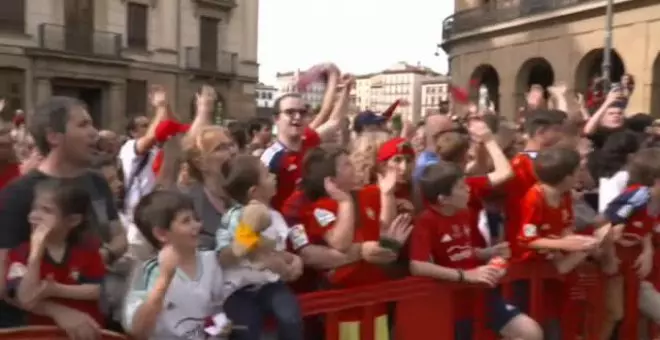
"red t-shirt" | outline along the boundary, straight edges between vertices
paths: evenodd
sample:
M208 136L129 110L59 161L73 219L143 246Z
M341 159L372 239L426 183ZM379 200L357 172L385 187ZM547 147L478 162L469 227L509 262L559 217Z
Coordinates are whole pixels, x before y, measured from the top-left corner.
M479 263L472 242L470 223L471 219L469 210L465 209L452 216L444 216L430 207L427 207L416 217L410 239L410 261L431 262L443 267L467 270L477 267ZM454 302L456 317L461 319L472 317L474 308L474 300L470 291L466 290L455 297Z
M353 242L358 243L369 241L378 241L380 236L380 193L377 186L368 186L358 191L355 196L356 218ZM349 288L375 284L389 280L388 274L379 266L362 260L332 270L327 273L327 278L333 288ZM304 224L310 239L322 243L326 232L332 230L337 219L338 209L338 203L330 198L322 198L310 204L310 209L305 209ZM339 317L341 321L358 321L361 317L361 309L342 311ZM376 315L386 314L386 305L376 307Z
M20 170L20 166L17 164L13 163L7 165L1 169L0 170L0 189L4 188L5 186L15 178L19 177L21 174Z
M509 243L514 256L520 252L518 245L517 238L520 233L520 229L521 207L520 200L536 182L536 176L533 167L533 160L537 154L536 152L523 152L516 155L513 159L511 163L514 172L514 176L503 185L503 189L506 193L505 197L504 212L504 230L506 239Z
M554 207L550 206L546 201L542 187L539 185L534 185L523 198L520 204L521 208L521 227L518 237L518 241L521 247L527 250L520 254L521 258L530 259L543 259L548 258L550 252L543 250L531 250L526 246L530 243L541 238L546 238L557 239L562 237L573 228L573 218L572 197L569 192L563 195L558 206Z
M94 284L101 284L104 278L106 269L101 256L97 248L83 245L76 245L68 248L62 262L58 263L45 252L40 268L40 276L42 280L48 278L60 284L69 285ZM30 248L30 243L25 243L20 246L9 251L7 262L7 271L5 276L10 289L17 287L26 271ZM51 298L52 301L87 314L102 326L105 324L103 315L100 309L99 300L79 300L59 298ZM27 325L56 325L51 318L29 313Z
M268 167L269 171L277 176L277 191L271 202L271 206L279 212L284 202L294 191L301 178L302 174L301 169L304 156L308 150L320 145L321 141L320 136L312 129L306 128L303 135L301 147L299 151L288 150L283 144L277 141L267 148L263 153L260 160Z

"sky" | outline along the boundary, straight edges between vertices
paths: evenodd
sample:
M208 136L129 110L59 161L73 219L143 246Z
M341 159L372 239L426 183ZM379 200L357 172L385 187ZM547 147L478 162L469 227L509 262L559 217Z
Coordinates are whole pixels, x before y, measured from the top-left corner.
M259 5L259 45L260 81L275 86L275 73L299 69L304 70L315 64L328 61L333 62L344 72L359 74L381 71L402 60L414 65L418 62L444 74L447 70L446 55L439 49L440 55L435 57L436 47L441 40L442 20L453 13L454 0L260 0Z

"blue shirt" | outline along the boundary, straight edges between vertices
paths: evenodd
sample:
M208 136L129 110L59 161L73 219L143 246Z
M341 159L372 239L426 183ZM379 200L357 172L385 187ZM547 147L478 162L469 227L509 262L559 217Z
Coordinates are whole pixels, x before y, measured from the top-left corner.
M422 151L417 158L414 171L413 172L413 177L414 181L418 181L421 176L423 171L426 166L439 163L440 159L434 152L426 151Z

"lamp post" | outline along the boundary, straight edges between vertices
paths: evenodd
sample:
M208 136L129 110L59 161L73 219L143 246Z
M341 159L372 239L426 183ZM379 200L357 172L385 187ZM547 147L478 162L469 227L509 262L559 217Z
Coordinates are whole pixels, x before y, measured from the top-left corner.
M602 76L605 81L605 90L609 91L610 86L611 82L611 66L612 44L612 37L613 15L613 0L608 0L606 7L606 13L605 36L605 45L603 50L602 69Z

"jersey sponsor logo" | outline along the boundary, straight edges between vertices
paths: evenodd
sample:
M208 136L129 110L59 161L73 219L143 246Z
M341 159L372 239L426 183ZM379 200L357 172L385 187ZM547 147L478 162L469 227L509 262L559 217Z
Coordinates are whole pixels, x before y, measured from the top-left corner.
M17 262L13 262L10 266L8 271L7 274L7 279L9 280L21 278L27 273L27 269L25 265L23 263Z
M309 244L309 239L302 224L298 224L291 227L288 237L292 245L294 250L297 250L306 245Z
M375 217L375 213L373 209L371 208L366 208L366 214L369 219L373 220L377 217Z
M531 224L525 224L523 228L523 235L528 238L535 237L538 235L537 228L535 225Z
M443 243L447 243L452 241L454 239L448 234L446 234L442 237L441 242Z
M336 220L336 218L335 214L328 210L319 208L315 208L313 212L314 217L319 225L323 227L326 227L332 223Z
M462 246L464 245L457 245L448 248L447 253L450 261L454 262L458 262L467 259L471 258L473 255L473 248L468 245Z
M295 164L291 164L287 167L287 171L293 171L297 169L297 165Z

